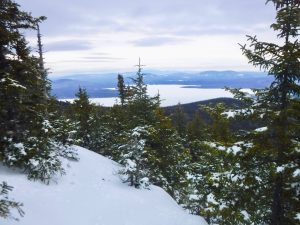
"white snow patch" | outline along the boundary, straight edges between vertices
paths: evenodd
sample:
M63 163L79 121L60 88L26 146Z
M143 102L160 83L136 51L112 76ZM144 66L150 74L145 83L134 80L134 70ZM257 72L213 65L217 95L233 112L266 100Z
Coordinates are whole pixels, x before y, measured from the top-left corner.
M276 168L276 172L278 173L282 173L280 172L284 171L285 167L281 166L280 166Z
M241 210L241 213L244 217L245 220L249 220L250 217L247 211L243 210L242 212Z
M293 173L293 177L295 177L300 176L300 169L296 169Z
M143 189L136 189L125 184L121 181L117 173L119 169L118 164L100 155L80 147L75 147L80 158L80 162L76 162L65 160L64 162L67 174L57 179L57 183L46 185L39 182L29 181L23 173L12 170L0 165L0 178L15 188L10 194L10 197L24 203L25 217L21 218L19 222L0 219L0 225L208 225L201 217L190 215L179 206L165 191L160 188L155 186L151 186L151 190Z
M264 132L268 130L268 128L266 127L263 127L255 129L256 132Z
M15 142L14 147L18 149L20 154L23 155L27 155L27 154L24 147L23 143L16 143Z
M207 201L213 204L218 205L220 204L215 200L215 196L211 193L208 195L207 196Z
M26 87L22 85L17 81L7 77L8 78L2 78L0 81L0 83L11 82L7 85L12 86L18 88L24 89L28 89Z
M228 118L234 118L236 116L237 112L235 111L229 110L231 111L227 111L221 114L225 116Z
M39 165L39 161L38 161L34 159L30 159L29 161L30 163L33 167L37 167Z

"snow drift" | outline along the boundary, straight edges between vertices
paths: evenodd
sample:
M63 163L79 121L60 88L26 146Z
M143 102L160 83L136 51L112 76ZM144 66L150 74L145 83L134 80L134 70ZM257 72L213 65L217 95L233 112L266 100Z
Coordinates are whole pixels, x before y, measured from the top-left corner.
M10 197L20 202L24 203L25 216L18 221L0 219L0 225L206 225L207 223L200 217L190 215L181 208L165 191L158 187L154 186L150 186L150 190L141 189L137 189L130 187L126 184L122 183L117 173L119 169L119 165L113 161L86 149L76 146L80 158L79 162L64 160L67 175L59 177L49 185L38 182L29 181L24 174L7 168L0 165L0 181L7 181L9 185L14 186L14 190L10 193Z

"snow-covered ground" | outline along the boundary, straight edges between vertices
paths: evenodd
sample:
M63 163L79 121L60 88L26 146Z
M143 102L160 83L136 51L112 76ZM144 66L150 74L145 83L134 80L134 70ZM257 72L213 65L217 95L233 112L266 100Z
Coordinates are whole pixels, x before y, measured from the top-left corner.
M150 186L150 190L141 189L136 189L121 182L117 174L119 166L118 164L104 157L86 149L79 147L74 147L78 150L80 161L76 162L65 160L66 175L58 178L48 186L39 182L28 181L25 175L20 172L9 169L0 165L0 181L7 181L9 185L14 186L14 190L10 193L10 197L24 203L25 217L21 218L19 222L11 220L4 220L0 218L0 225L206 225L207 223L200 217L187 214L165 191L158 187L154 186Z
M224 89L216 88L212 89L206 88L184 88L188 85L148 85L148 93L151 97L159 93L162 101L160 105L164 107L169 106L176 105L179 103L184 104L194 102L211 99L223 97L227 97L232 98L233 96L232 94ZM91 102L101 105L106 106L111 106L117 102L117 98L90 98ZM71 101L74 99L60 99L63 101Z

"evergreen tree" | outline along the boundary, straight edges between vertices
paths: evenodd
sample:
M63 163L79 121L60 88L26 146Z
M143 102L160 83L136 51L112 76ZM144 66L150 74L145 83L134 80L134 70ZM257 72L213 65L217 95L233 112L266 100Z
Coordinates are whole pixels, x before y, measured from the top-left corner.
M184 141L178 134L172 125L171 119L164 116L162 109L158 108L155 113L156 123L152 125L149 129L149 134L147 138L148 147L146 152L147 162L149 166L150 170L150 174L149 178L152 183L159 186L163 188L172 196L179 202L185 197L185 189L187 185L188 166L190 163L190 155L188 150L183 145Z
M298 40L300 27L300 2L297 0L268 0L275 5L277 11L276 22L270 26L278 33L278 38L284 40L282 45L271 43L261 42L255 37L248 36L250 43L249 48L242 46L243 52L252 64L268 71L275 79L270 88L262 92L258 92L256 105L254 105L254 112L263 117L267 122L267 129L262 132L255 132L250 139L252 139L254 146L243 153L242 158L248 159L248 163L242 163L242 168L250 179L255 175L262 176L255 172L264 170L264 181L258 186L257 182L253 181L252 187L257 186L255 193L256 196L261 195L269 196L270 201L261 206L267 209L260 220L272 225L295 224L299 223L300 203L300 185L299 174L296 173L299 169L300 157L298 149L299 148L300 100L299 102L300 90L299 82L300 80L300 45ZM249 208L255 204L257 208L257 202L249 201ZM264 114L260 113L264 110Z
M132 77L133 85L129 87L129 91L130 93L128 96L128 110L129 115L132 115L131 126L132 127L155 123L155 118L154 114L155 110L159 107L160 101L159 96L151 97L147 94L147 86L144 81L144 75L142 72L142 66L140 60L139 61L137 75L134 79Z
M13 217L11 213L11 209L16 209L21 217L22 215L23 217L24 213L22 209L21 210L22 204L19 203L12 200L10 200L8 195L11 190L14 189L5 182L1 182L3 183L0 183L0 217L5 218L12 218L16 220L18 220L17 218Z
M76 140L76 136L77 132L76 122L66 116L64 112L61 108L60 103L53 97L52 97L48 99L49 104L48 111L48 117L51 123L53 131L53 138L56 144L57 149L59 149L59 155L65 158L67 158L73 160L79 160L77 153L74 149L73 146L74 144L78 144Z
M186 115L180 103L179 102L175 110L175 111L172 115L172 119L175 127L179 135L184 138L186 135L186 124L187 120Z
M121 106L124 106L127 96L128 92L127 94L127 89L125 85L123 76L120 74L118 74L118 86L117 84L118 88L119 96L121 104Z
M189 152L182 144L183 140L172 126L171 120L163 115L163 111L159 107L160 102L159 95L151 98L147 93L147 86L144 82L144 75L142 72L142 66L139 60L137 75L133 80L133 84L127 88L127 93L125 97L123 106L115 105L110 112L110 130L114 133L113 144L110 152L115 159L119 159L125 167L123 173L132 174L128 177L130 184L138 171L137 168L145 168L141 171L146 171L149 182L164 188L166 190L179 201L184 194L184 187L187 186L187 178L189 159ZM138 145L140 139L144 140L143 145L143 153L134 153L127 149L132 145ZM138 128L144 128L148 132L143 132L139 139L132 137L132 131Z
M200 111L198 109L194 114L192 121L188 123L187 127L188 139L192 141L197 139L202 141L206 140L207 136L207 127L205 123L201 117Z
M115 149L113 145L115 140L122 131L120 130L114 130L115 128L115 122L111 116L101 107L97 106L93 106L93 110L92 110L89 122L90 124L90 132L89 134L90 138L89 149L108 157L116 161L120 160L119 159L119 155L117 151L114 151Z
M75 119L77 123L77 130L76 135L77 139L80 139L80 142L83 147L87 147L88 149L90 142L90 134L91 130L90 127L92 107L91 103L89 101L89 97L86 90L82 88L79 88L78 92L74 95L78 98L74 100L73 107L73 111Z
M58 173L63 171L59 158L59 154L51 135L53 135L52 127L46 115L48 105L43 94L44 86L43 74L39 66L39 60L30 54L31 53L23 34L22 30L27 29L35 29L37 19L32 17L30 14L19 10L19 5L12 1L8 0L2 0L0 6L0 30L1 34L0 39L0 125L0 147L1 149L0 158L6 165L19 167L25 169L29 174L29 178L36 179L40 179L47 182L53 174Z
M248 131L240 130L235 135L235 139L240 140L231 147L223 148L225 154L220 163L230 163L231 168L217 170L218 178L223 174L222 183L218 182L224 193L214 191L212 216L211 221L215 223L224 224L228 223L237 224L265 224L278 225L299 224L300 201L299 150L300 103L299 99L300 91L299 85L300 77L300 47L298 39L300 23L300 2L296 0L272 0L277 10L276 22L270 27L278 32L278 38L283 40L282 45L258 41L257 37L248 36L250 46L242 45L242 50L252 64L268 71L269 75L274 76L275 80L270 87L262 90L254 90L255 98L248 97L239 90L233 90L237 98L243 100L248 107L235 113L238 118L254 122L263 121L264 127ZM213 135L229 146L222 136L217 133ZM220 116L225 114L218 112Z
M213 107L209 106L205 107L204 108L209 115L212 121L208 128L210 130L211 138L215 141L219 142L226 145L230 143L231 137L231 131L229 125L229 120L225 112L226 109L224 104L220 103L218 103Z
M214 159L218 159L217 164L223 166L219 168L212 168L213 176L206 174L203 184L214 184L215 190L208 185L209 198L202 202L210 203L209 210L204 210L206 206L202 208L203 214L209 216L210 223L227 224L265 224L278 225L299 224L300 201L299 196L300 185L299 174L299 141L300 107L299 97L300 63L299 59L300 47L298 39L300 22L300 2L296 0L272 0L277 10L276 22L271 27L279 33L278 38L283 39L282 45L258 41L257 37L248 36L250 46L242 46L242 50L252 64L268 71L270 76L274 76L275 80L269 88L261 90L255 90L255 98L248 97L238 90L233 90L237 97L245 102L248 107L236 113L237 117L255 122L264 121L264 127L249 131L240 130L235 135L235 139L241 140L230 147L216 145L211 147L217 150L219 157L213 152ZM219 106L214 117L219 122L212 126L213 136L220 143L229 146L232 141L222 134L229 133L222 130L224 126L224 114ZM197 164L196 169L201 169L206 163L202 160L201 164ZM205 172L199 171L200 179Z
M137 188L146 188L150 185L148 175L149 175L149 171L147 167L145 155L146 140L142 138L147 132L146 127L135 127L130 133L130 134L125 136L126 140L125 144L119 147L119 150L123 153L121 158L120 163L125 166L118 172L122 175L125 175L124 182L128 182L130 186L133 186Z
M229 218L228 211L230 212L235 205L235 200L230 190L236 190L231 184L231 180L230 172L233 166L228 161L232 163L234 161L229 161L229 157L223 146L218 146L212 142L204 142L199 140L195 140L190 143L191 152L194 152L193 162L190 166L189 187L189 198L185 205L186 208L193 214L200 215L204 217L209 224L240 224ZM224 215L226 219L222 219Z
M37 32L37 44L38 50L37 52L39 56L38 59L39 67L43 84L42 85L43 95L45 103L46 102L50 96L51 85L50 82L47 77L48 76L48 72L44 64L44 60L43 53L44 55L42 40L42 36L40 30L40 23L46 20L47 19L45 16L41 16L41 17L35 19L35 28Z

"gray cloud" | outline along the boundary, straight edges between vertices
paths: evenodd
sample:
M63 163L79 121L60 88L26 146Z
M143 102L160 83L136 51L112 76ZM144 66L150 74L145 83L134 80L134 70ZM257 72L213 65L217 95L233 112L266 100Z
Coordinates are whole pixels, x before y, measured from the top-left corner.
M80 33L81 30L85 33L99 32L108 30L117 32L122 31L139 31L151 33L158 32L162 34L173 34L177 32L188 35L190 31L196 31L198 27L205 31L209 34L228 32L227 28L229 29L235 26L242 27L252 26L256 24L270 24L274 17L274 11L270 4L267 8L262 0L196 0L169 0L159 1L137 0L126 1L122 0L91 0L87 1L77 0L53 0L49 1L33 0L20 0L20 4L24 5L25 9L33 12L33 15L44 15L48 16L48 20L43 24L42 28L45 34L49 35L68 34ZM225 27L220 30L214 29L214 27ZM202 29L204 27L208 29Z
M89 43L85 41L75 40L68 40L66 41L60 41L54 42L47 44L44 45L44 47L46 51L71 51L84 50L88 50L92 48L90 44Z
M108 62L115 62L125 59L123 58L116 57L104 56L83 56L83 57L72 59L73 60L68 59L56 61L56 60L51 62L54 63L52 62L58 63L91 63ZM102 54L107 54L105 53L104 53Z
M132 43L136 46L146 47L159 46L173 44L181 43L182 42L187 41L186 39L182 39L174 37L149 37L147 38L139 39L135 41L132 41Z
M99 60L100 61L105 60L109 60L114 61L123 60L123 58L115 57L110 57L106 56L108 57L102 56L103 57L99 56L85 56L87 57L82 57L82 59L92 61L92 60L95 61Z
M264 6L264 0L146 0L90 0L86 1L78 0L52 0L48 1L36 0L18 0L21 8L35 16L45 15L49 18L40 25L46 51L60 51L91 50L77 54L72 52L70 59L75 58L72 62L93 63L118 61L118 63L110 63L117 67L126 67L121 58L115 58L110 55L93 55L93 52L102 51L110 52L114 55L125 55L129 59L131 54L137 55L141 54L136 46L150 47L145 52L154 46L172 45L183 44L191 41L208 40L201 35L212 36L219 36L220 40L225 35L232 35L233 42L240 40L241 36L248 34L256 34L261 38L267 38L272 37L268 28L275 18L275 11L272 5ZM237 53L233 50L234 57L214 60L216 66L239 64ZM62 38L71 40L51 43L50 40L59 40ZM228 49L226 44L227 36L220 44ZM66 71L68 66L56 66L61 70ZM36 35L33 31L32 38L35 47ZM68 61L58 60L57 64L63 63ZM198 63L188 67L199 67ZM190 57L190 55L183 56L179 54L178 57ZM132 53L128 50L129 46L133 49ZM224 52L217 57L223 57ZM211 42L211 49L215 49ZM84 68L90 70L92 66ZM149 58L153 57L149 53ZM170 65L174 65L173 61Z

